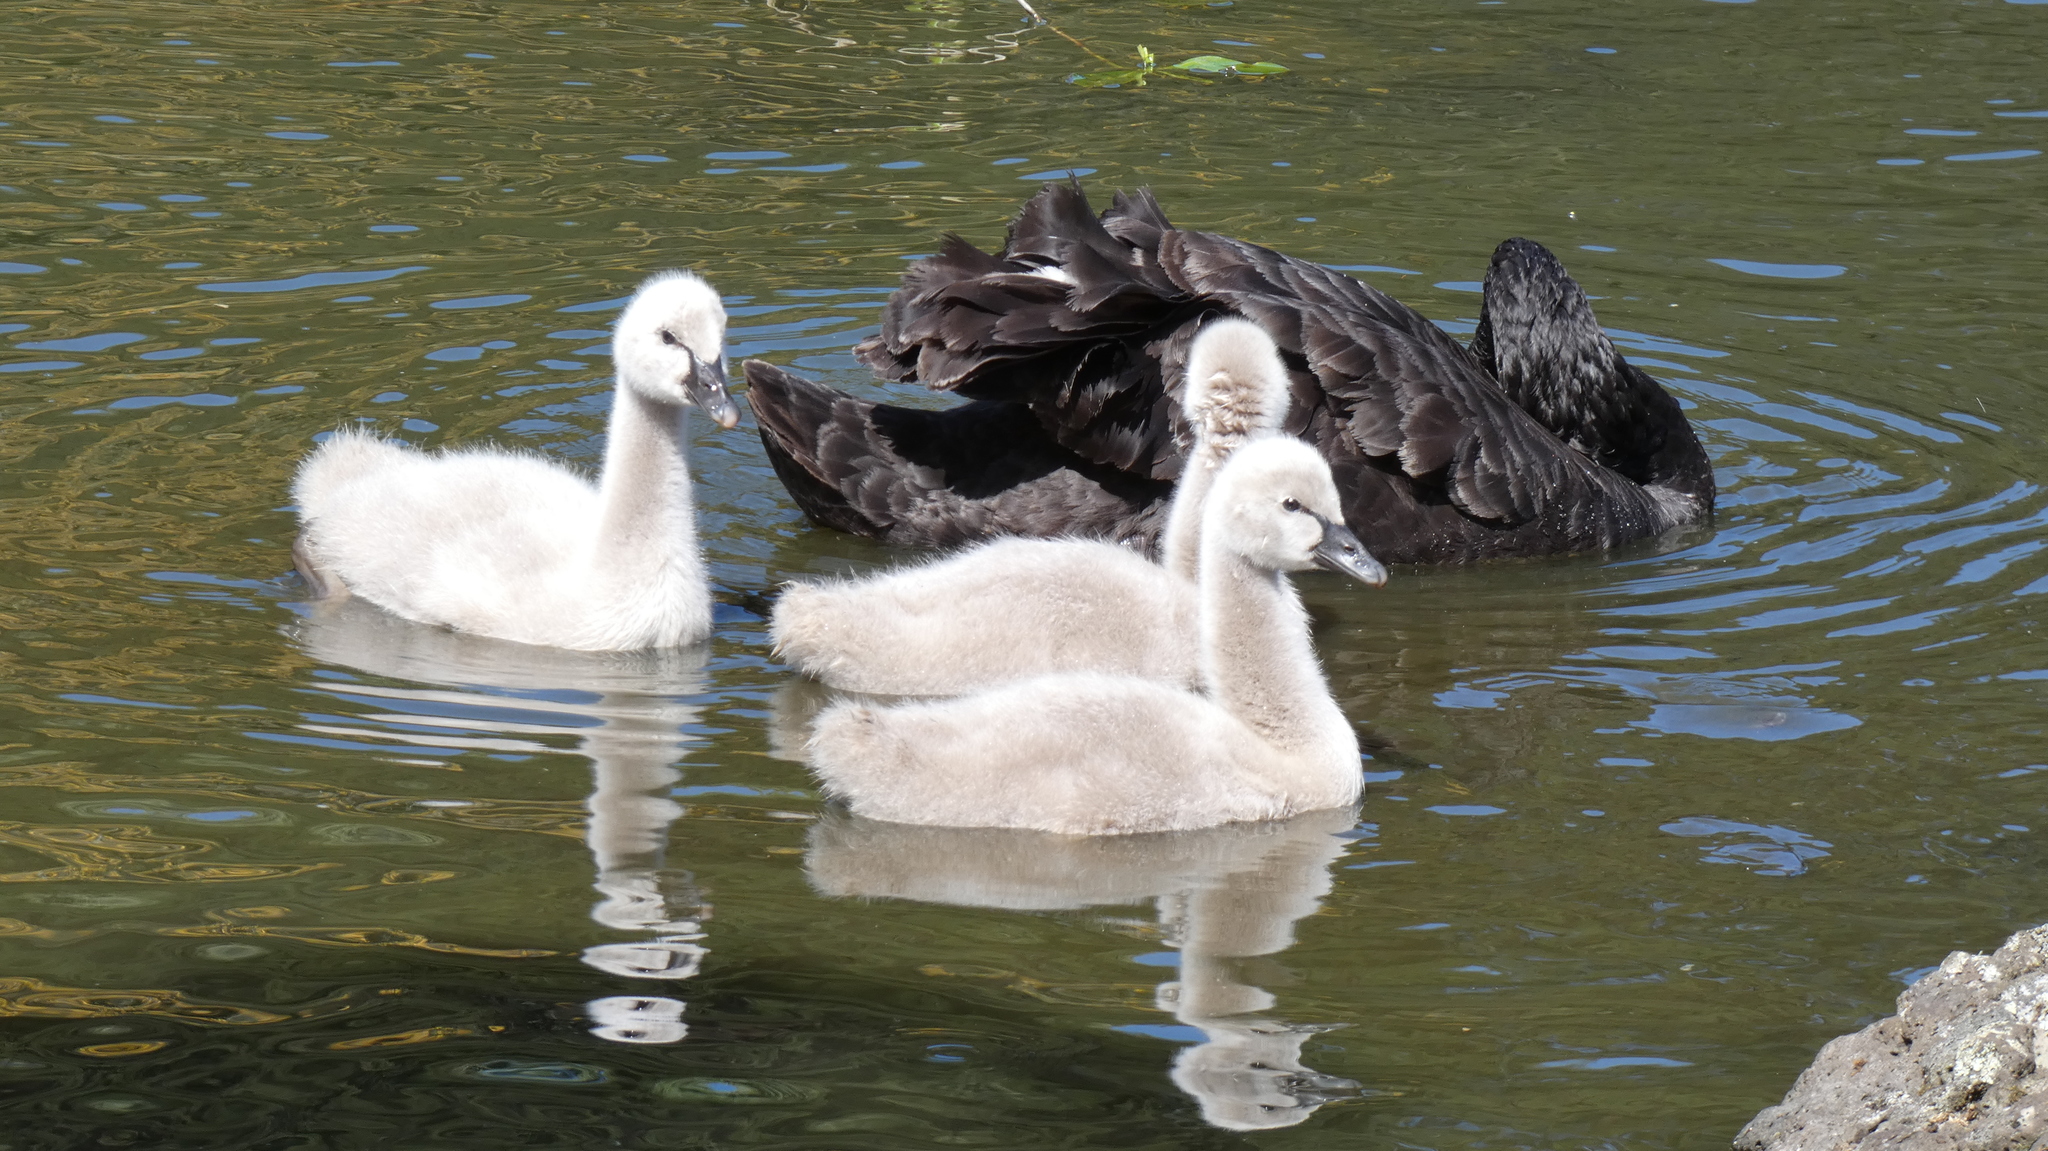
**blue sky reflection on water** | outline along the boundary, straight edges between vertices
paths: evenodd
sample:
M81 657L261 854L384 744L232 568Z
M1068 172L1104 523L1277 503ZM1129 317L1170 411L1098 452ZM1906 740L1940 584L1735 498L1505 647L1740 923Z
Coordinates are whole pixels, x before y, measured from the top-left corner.
M840 1146L1239 1144L1212 1073L1243 1057L1324 1084L1260 1144L1661 1148L1726 1135L1782 1092L1820 1044L1887 1011L1908 974L2048 917L2037 829L2048 825L2039 726L2048 559L2033 370L2044 335L2030 246L2043 119L2032 3L1983 5L1842 39L1843 7L1699 2L1613 16L1584 4L1394 5L1363 27L1322 6L1116 7L1047 13L1107 63L1001 5L721 5L694 11L472 14L444 6L230 10L152 0L109 13L55 8L17 20L25 97L0 126L10 238L0 254L0 400L8 425L4 760L8 975L48 1008L15 1015L26 1131L92 1107L136 1146L217 1148L288 1134L450 1146L832 1140ZM1625 355L1669 383L1713 451L1723 501L1712 525L1627 552L1453 571L1404 570L1370 594L1303 576L1326 669L1367 745L1367 802L1356 820L1139 847L905 838L836 819L788 750L810 701L767 652L760 594L784 580L911 559L802 522L746 429L693 431L701 526L722 604L702 667L569 666L315 620L289 575L291 464L320 436L363 423L427 448L489 441L595 467L608 398L608 324L646 271L693 266L728 296L730 348L911 406L951 400L871 380L850 354L905 267L954 232L989 247L1038 182L1077 175L1094 197L1150 185L1175 222L1243 236L1361 277L1466 336L1492 245L1525 234L1565 258ZM1166 63L1209 52L1285 63L1283 76L1086 90L1067 76L1134 62L1141 43Z

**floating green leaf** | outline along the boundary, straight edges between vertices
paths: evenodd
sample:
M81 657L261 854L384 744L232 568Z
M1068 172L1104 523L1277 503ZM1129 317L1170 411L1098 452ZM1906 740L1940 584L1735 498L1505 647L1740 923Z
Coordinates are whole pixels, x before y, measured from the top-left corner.
M1085 88L1144 87L1149 76L1166 75L1207 84L1217 77L1242 77L1256 79L1289 71L1285 66L1266 62L1247 63L1214 55L1197 56L1164 68L1157 67L1155 54L1146 46L1138 46L1139 67L1070 75L1067 82Z
M1202 55L1185 60L1171 68L1181 70L1215 72L1221 73L1231 71L1242 67L1242 62L1214 55Z
M1267 62L1245 63L1237 60L1213 55L1203 55L1190 58L1160 71L1183 74L1193 78L1197 74L1207 74L1229 76L1260 77L1279 74L1290 70L1284 66Z

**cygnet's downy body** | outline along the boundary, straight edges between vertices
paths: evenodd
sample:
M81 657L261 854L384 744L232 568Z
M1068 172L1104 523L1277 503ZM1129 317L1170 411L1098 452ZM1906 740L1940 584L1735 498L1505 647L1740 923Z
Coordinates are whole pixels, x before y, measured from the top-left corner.
M845 690L902 695L951 695L1046 673L1091 671L1140 676L1184 687L1198 684L1195 583L1203 508L1218 468L1243 442L1273 432L1288 413L1288 379L1271 337L1251 322L1228 317L1205 328L1192 346L1183 404L1196 439L1168 512L1159 565L1118 544L1082 539L1004 539L946 558L864 579L792 584L784 590L773 615L772 634L779 656L801 671Z
M666 271L644 282L615 324L613 349L618 380L601 475L595 483L573 470L530 454L487 448L428 453L350 429L336 432L301 465L293 487L302 525L293 555L316 598L353 595L410 620L518 642L583 650L636 650L698 643L710 633L711 599L697 540L686 451L685 414L693 406L730 428L739 415L726 390L723 357L725 313L716 291L694 274Z
M1307 617L1285 573L1322 565L1377 586L1385 572L1338 519L1338 497L1327 465L1309 445L1282 436L1244 444L1218 471L1203 517L1198 583L1201 693L1135 677L1090 672L1038 677L956 699L884 707L847 701L820 714L809 744L809 763L828 791L867 818L938 825L1034 828L1072 835L1169 831L1276 818L1354 802L1361 786L1359 751L1352 727L1332 698L1311 644Z

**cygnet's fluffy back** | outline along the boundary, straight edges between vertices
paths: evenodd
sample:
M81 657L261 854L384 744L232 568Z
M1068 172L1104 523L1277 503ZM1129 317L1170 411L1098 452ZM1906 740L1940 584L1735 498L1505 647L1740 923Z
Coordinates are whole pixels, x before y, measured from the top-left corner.
M1185 687L1197 682L1193 586L1202 508L1219 463L1249 439L1271 433L1285 418L1289 397L1287 375L1271 338L1249 321L1227 317L1204 328L1191 349L1183 402L1198 437L1167 522L1163 568L1117 545L1081 540L1007 540L994 542L949 558L860 580L793 584L783 592L771 629L778 653L799 669L840 688L884 694L948 695L1039 674L1088 670L1142 676Z
M778 655L801 671L841 689L881 694L949 695L1044 672L1096 669L1193 683L1194 598L1160 567L1133 551L1097 541L1005 539L955 555L861 579L791 583L784 589L772 615L771 634Z

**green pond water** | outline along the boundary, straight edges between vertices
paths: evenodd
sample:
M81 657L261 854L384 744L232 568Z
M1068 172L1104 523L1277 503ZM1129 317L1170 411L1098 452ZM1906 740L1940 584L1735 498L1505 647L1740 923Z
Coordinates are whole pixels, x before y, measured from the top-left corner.
M2048 5L2007 0L1606 4L1577 0L1040 4L1048 29L1007 1L51 3L10 11L0 67L0 1148L921 1148L1710 1148L1779 1096L1824 1041L1878 1019L1922 969L2048 918L2042 451ZM289 563L291 469L320 433L360 420L421 445L497 442L593 465L610 396L605 331L622 297L651 269L694 266L728 294L731 350L912 404L948 400L868 382L849 354L905 265L950 229L990 246L1025 196L1069 172L1095 195L1150 184L1172 217L1352 270L1464 334L1492 245L1525 234L1560 252L1627 353L1682 396L1718 464L1724 497L1713 524L1618 554L1396 573L1383 591L1302 577L1333 686L1373 753L1363 808L1273 826L1105 842L866 825L829 810L789 751L818 696L769 657L760 594L790 576L882 566L906 557L805 523L776 483L750 427L695 430L701 521L722 607L707 651L584 658L461 639L361 611L308 615ZM1289 68L1271 78L1084 88L1069 76L1135 66L1142 45L1163 65L1205 53Z

